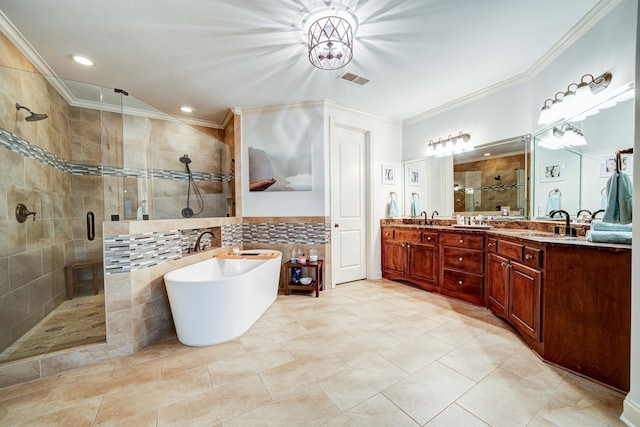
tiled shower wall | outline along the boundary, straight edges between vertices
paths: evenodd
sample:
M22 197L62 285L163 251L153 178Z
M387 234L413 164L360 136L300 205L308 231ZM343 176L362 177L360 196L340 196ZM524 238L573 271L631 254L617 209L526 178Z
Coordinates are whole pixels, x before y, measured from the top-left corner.
M27 331L65 299L64 265L74 257L71 191L71 175L35 158L0 147L0 246L0 350L4 349ZM31 141L34 152L49 153L51 158L70 159L69 107L62 98L7 39L0 33L0 127ZM17 102L37 112L49 114L49 119L36 122L25 122L25 110L17 111L14 106ZM37 212L35 222L31 217L24 223L18 223L15 216L15 210L18 203L23 203L31 210Z
M6 130L0 150L0 239L0 352L28 330L65 299L64 265L76 260L102 258L102 222L105 215L118 214L123 218L128 206L134 217L144 194L151 217L178 216L186 201L186 175L178 157L192 153L192 170L211 170L214 164L225 167L220 174L193 173L208 207L202 214L210 216L228 212L231 204L227 187L230 180L231 152L221 140L224 136L222 130L189 126L182 123L127 115L122 120L120 114L70 106L4 35L0 33L0 128ZM29 209L37 212L36 220L20 224L15 220L16 203L24 203ZM31 123L23 120L27 113L14 109L16 101L50 118ZM88 211L94 212L96 237L92 242L87 239L86 216ZM123 151L129 164L122 168ZM154 208L150 195L158 195Z

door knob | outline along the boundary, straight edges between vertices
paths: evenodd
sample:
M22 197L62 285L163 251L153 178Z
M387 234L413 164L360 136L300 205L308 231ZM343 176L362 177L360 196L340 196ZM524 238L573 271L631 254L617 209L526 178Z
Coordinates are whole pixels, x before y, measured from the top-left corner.
M335 223L334 226L334 228L339 228L339 224L337 223Z

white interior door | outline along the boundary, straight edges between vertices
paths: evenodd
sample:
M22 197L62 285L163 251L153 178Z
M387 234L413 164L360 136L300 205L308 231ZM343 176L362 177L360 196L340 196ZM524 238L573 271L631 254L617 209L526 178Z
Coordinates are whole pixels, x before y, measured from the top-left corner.
M366 229L367 217L365 208L366 204L366 156L368 132L339 125L335 125L333 129L332 148L332 171L331 175L332 201L331 211L333 224L332 241L332 269L333 283L338 284L366 278Z

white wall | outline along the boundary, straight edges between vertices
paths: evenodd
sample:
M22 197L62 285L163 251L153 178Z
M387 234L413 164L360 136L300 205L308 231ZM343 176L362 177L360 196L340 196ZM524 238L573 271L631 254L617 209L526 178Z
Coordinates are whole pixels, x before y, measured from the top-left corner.
M456 108L417 122L409 119L403 128L403 160L407 161L424 157L429 140L445 139L450 135L458 134L460 131L469 133L475 145L482 145L492 142L530 133L531 129L530 113L531 105L530 83L523 82Z
M369 208L368 233L368 259L367 278L378 278L382 275L381 262L380 220L386 217L387 207L390 191L396 192L402 201L403 178L402 165L402 128L401 123L354 111L328 102L325 114L326 132L329 133L328 128L329 124L340 124L370 132L369 161L370 184L368 204ZM395 166L396 170L396 183L392 185L382 185L382 164ZM331 145L327 136L327 144ZM401 202L398 207L402 209Z
M311 103L294 106L271 107L263 109L242 110L242 156L241 163L243 188L242 189L242 216L324 216L329 214L326 208L325 195L328 190L326 186L326 170L328 166L325 156L325 129L322 103ZM274 146L278 146L284 141L290 141L292 151L300 143L309 143L312 157L312 191L276 191L250 192L248 186L249 179L248 148L256 144L267 145L272 141Z
M640 230L636 225L633 232L632 267L632 287L631 340L631 370L630 377L631 389L624 402L624 410L621 419L630 426L640 426L640 274L635 266L640 265ZM635 134L634 153L637 153L640 148L640 90L636 85L635 108ZM640 176L640 161L635 161L634 166L634 175L633 208L635 212L640 212L640 185L636 182ZM640 36L636 35L636 53L640 58ZM640 68L635 69L636 81L640 81ZM635 16L640 28L640 11L636 11Z
M258 141L264 146L264 141L292 141L292 146L300 140L311 143L313 184L312 191L250 192L246 184L242 190L242 216L331 216L330 168L331 124L340 124L369 132L370 138L368 151L369 187L368 214L368 278L381 278L380 220L386 217L389 192L396 192L401 202L403 185L402 168L402 127L400 122L385 119L353 110L328 102L311 102L292 106L274 106L262 109L242 110L242 166L243 182L248 184L248 148ZM397 179L395 185L382 185L381 164L395 166Z

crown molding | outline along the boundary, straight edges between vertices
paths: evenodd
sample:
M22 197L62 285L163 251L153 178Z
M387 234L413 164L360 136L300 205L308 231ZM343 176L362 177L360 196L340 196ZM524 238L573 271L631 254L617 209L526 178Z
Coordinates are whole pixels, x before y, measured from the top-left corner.
M192 118L188 118L183 116L179 116L165 115L165 121L167 116L172 117L172 118L187 124L195 126L199 126L204 127L216 129L224 129L223 125L219 123L206 120ZM127 109L124 110L128 113ZM144 111L143 109L138 111ZM149 114L150 118L152 114Z
M402 121L402 125L410 125L459 107L503 90L518 84L529 81L531 78L527 72L518 75L462 97L441 105L418 115L411 117Z
M531 66L527 72L531 78L535 77L541 72L599 22L615 8L622 0L601 0L566 34L559 40L539 59Z
M36 69L56 90L67 102L71 104L75 98L44 60L11 22L0 9L0 30L18 49L30 62Z
M256 114L268 112L282 111L286 110L297 109L311 108L320 107L324 106L326 101L322 100L320 101L308 101L286 104L272 105L256 107L244 108L238 108L236 109L241 115L246 114Z
M350 112L356 114L374 119L379 121L383 121L391 124L396 125L402 126L403 123L402 120L388 118L364 111L351 107L346 106L330 100L325 101L326 106L340 109L344 111Z
M235 115L241 115L241 111L239 108L235 107L233 108L229 108L222 122L222 129L226 128L234 116Z
M402 125L410 125L459 107L484 97L501 91L517 84L527 82L534 78L578 40L616 7L622 0L601 0L566 34L557 42L540 58L526 71L513 77L434 108L420 114L404 120Z

